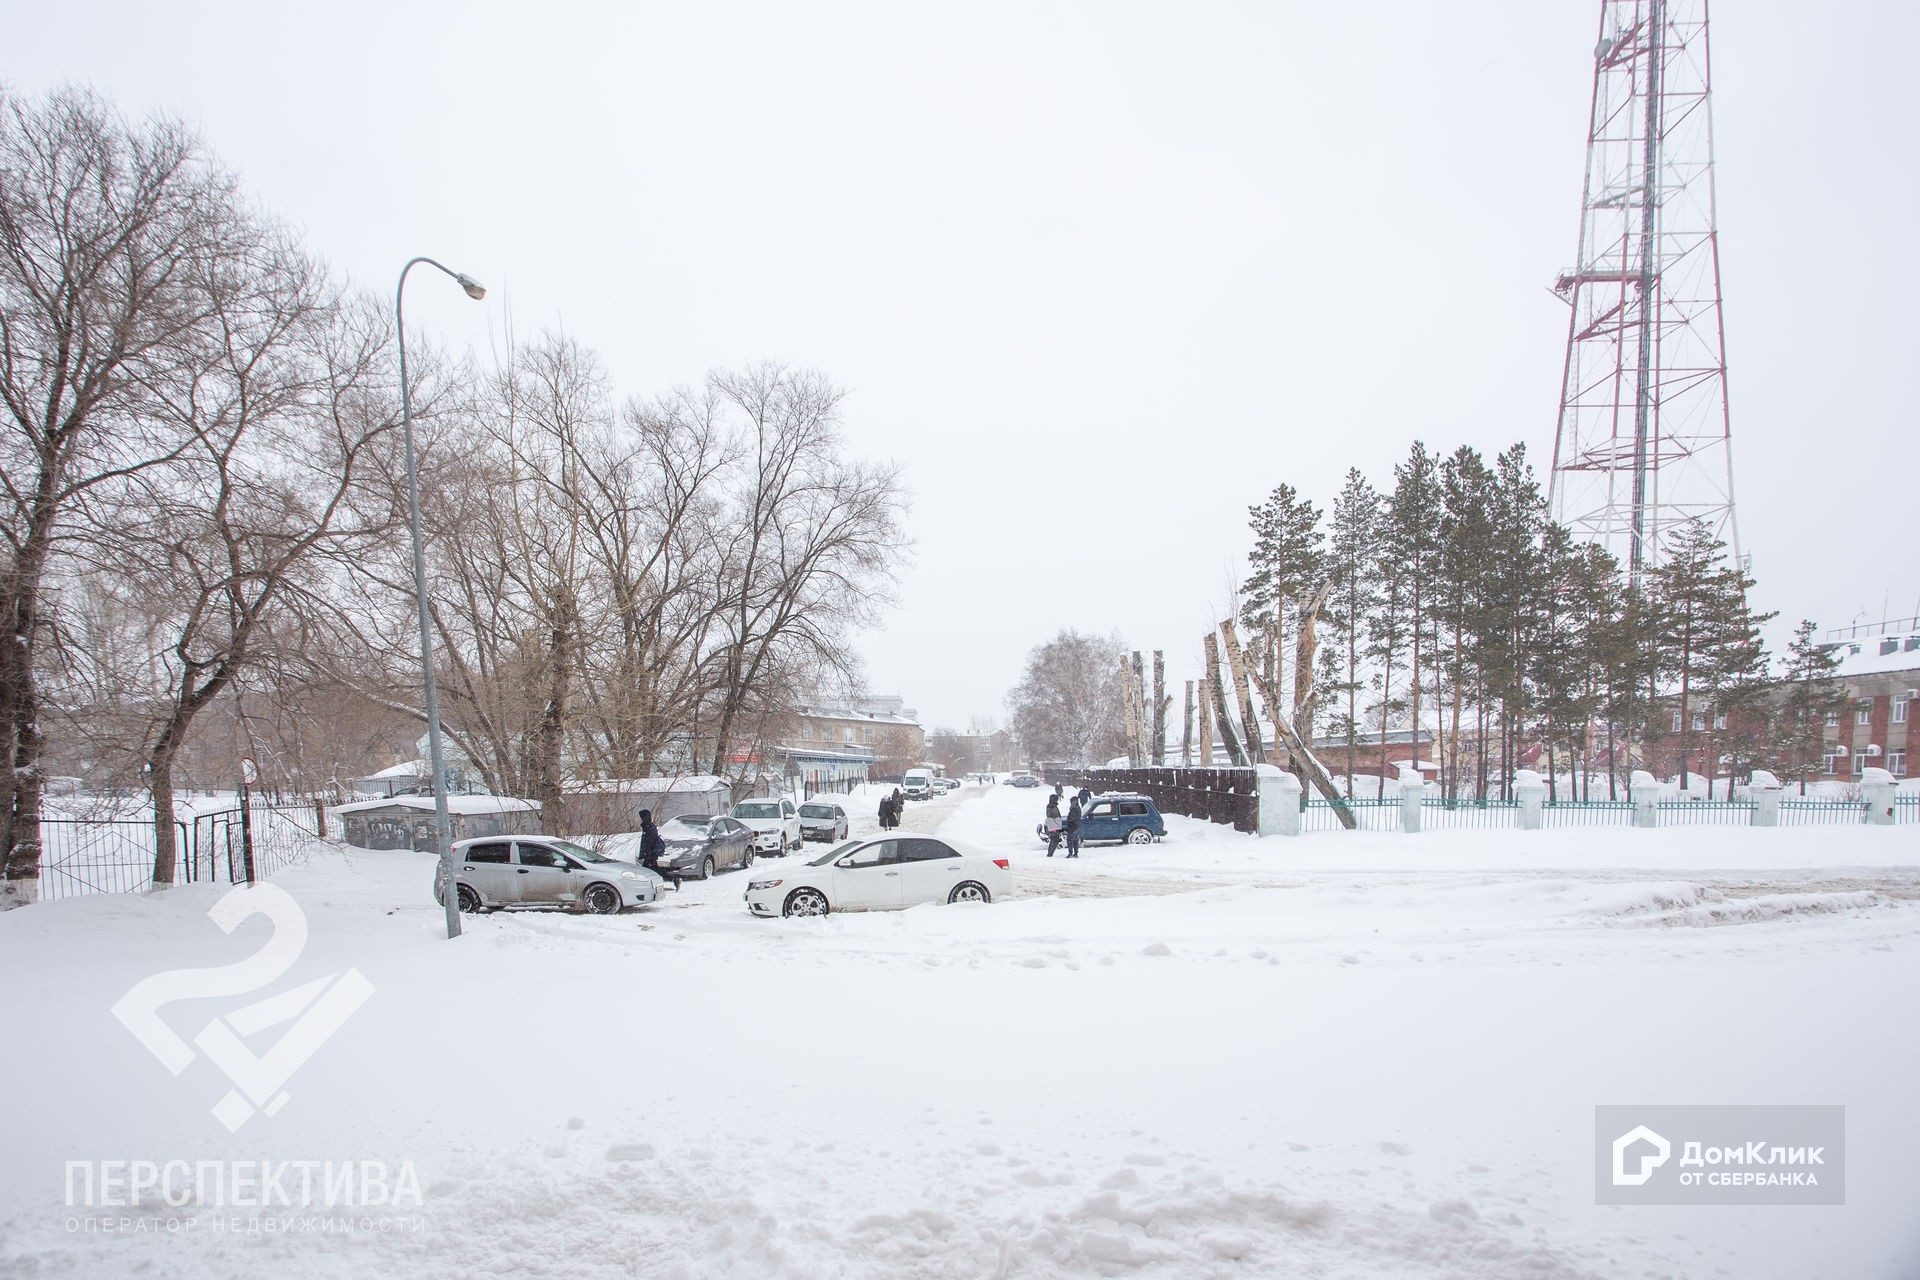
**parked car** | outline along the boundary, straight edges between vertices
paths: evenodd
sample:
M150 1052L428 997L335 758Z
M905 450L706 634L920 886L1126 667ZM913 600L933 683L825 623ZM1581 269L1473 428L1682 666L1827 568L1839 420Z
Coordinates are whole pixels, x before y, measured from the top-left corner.
M1117 842L1145 844L1165 836L1165 823L1153 801L1147 795L1107 793L1092 798L1082 815L1080 837L1081 844ZM1048 839L1043 823L1036 826L1036 832L1043 843Z
M664 879L649 869L615 860L572 843L549 837L476 837L453 844L456 894L460 910L470 912L511 907L562 906L604 915L656 901ZM433 895L439 900L437 883Z
M1013 771L1009 776L1008 785L1020 788L1031 788L1040 786L1038 779L1029 771Z
M742 823L726 816L681 815L660 826L666 848L659 860L661 872L677 882L688 879L709 879L719 870L751 867L756 852L755 833Z
M834 844L843 840L849 835L849 820L846 810L837 802L811 801L800 806L798 811L803 840L819 840Z
M938 776L932 780L934 788L942 794L959 789L961 785L960 780L944 776Z
M759 916L825 915L831 911L889 910L927 903L985 902L1012 892L1010 860L936 838L914 835L889 835L878 839L846 842L817 859L749 883L745 899L750 912Z
M779 855L801 847L803 840L801 825L796 807L790 798L759 798L737 802L733 808L731 817L753 831L753 848L758 852Z

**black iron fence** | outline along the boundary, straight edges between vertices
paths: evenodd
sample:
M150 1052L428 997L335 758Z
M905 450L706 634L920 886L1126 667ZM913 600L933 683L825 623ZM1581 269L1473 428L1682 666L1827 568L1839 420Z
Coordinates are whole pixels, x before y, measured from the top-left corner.
M320 834L320 814L310 802L276 804L260 798L249 805L243 822L240 806L175 821L176 883L246 883L268 878L304 859ZM88 894L138 892L151 888L156 852L155 824L151 818L70 816L43 816L41 823L42 852L39 867L39 896L42 901Z
M1232 825L1237 832L1257 832L1259 800L1257 774L1252 768L1163 767L1138 769L1093 768L1067 785L1074 788L1084 785L1091 791L1130 791L1148 796L1162 813L1172 813Z

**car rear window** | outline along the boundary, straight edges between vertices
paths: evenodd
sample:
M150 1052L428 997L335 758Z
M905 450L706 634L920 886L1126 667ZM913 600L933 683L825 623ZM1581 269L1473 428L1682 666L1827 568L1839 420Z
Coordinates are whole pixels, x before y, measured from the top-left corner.
M496 863L503 864L509 861L510 845L503 843L470 846L465 852L462 858L469 863Z
M1135 802L1121 802L1118 806L1118 812L1123 815L1134 816L1143 816L1147 814L1148 808L1144 802L1133 801Z
M910 838L898 840L899 851L898 860L902 862L926 861L960 857L958 853L949 846L937 840L926 838Z

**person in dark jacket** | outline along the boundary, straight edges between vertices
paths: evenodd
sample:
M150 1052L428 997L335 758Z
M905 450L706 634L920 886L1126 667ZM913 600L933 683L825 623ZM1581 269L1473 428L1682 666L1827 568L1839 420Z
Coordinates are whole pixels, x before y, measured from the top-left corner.
M893 800L891 795L883 795L878 805L878 818L882 831L890 830L894 824Z
M1060 844L1064 830L1064 823L1059 810L1059 795L1053 795L1048 798L1043 826L1046 832L1048 842L1046 856L1052 858Z
M1069 811L1064 821L1064 833L1067 850L1066 857L1075 859L1079 856L1082 809L1081 800L1076 796L1070 803Z
M651 809L642 809L639 814L641 837L638 859L640 866L659 872L659 860L666 850L665 842L653 820Z
M1083 785L1079 790L1076 797L1081 809L1083 813L1090 804L1092 796L1089 789Z

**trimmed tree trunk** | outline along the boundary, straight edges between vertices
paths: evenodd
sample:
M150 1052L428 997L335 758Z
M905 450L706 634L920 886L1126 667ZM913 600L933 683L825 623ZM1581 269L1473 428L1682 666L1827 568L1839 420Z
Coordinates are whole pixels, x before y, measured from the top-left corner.
M1219 721L1219 731L1231 765L1241 766L1251 764L1234 729L1226 690L1221 681L1219 637L1210 631L1205 638L1205 648L1208 684L1212 697L1212 704Z
M1220 625L1233 681L1239 696L1246 736L1246 763L1250 764L1264 762L1264 752L1259 724L1255 708L1247 663L1232 620L1224 618Z
M1183 767L1191 766L1192 762L1194 705L1194 681L1188 679L1185 684L1181 762Z
M1170 702L1165 693L1164 651L1155 650L1153 654L1153 705L1150 720L1150 762L1155 766L1165 765L1166 715Z
M1198 737L1196 755L1196 763L1204 769L1213 765L1213 739L1214 733L1212 683L1210 678L1202 678L1198 685Z

